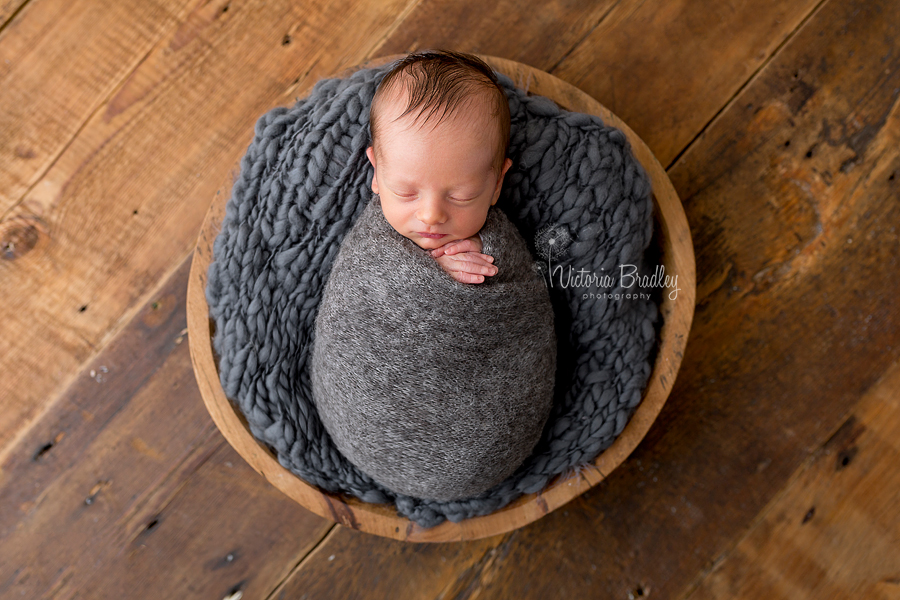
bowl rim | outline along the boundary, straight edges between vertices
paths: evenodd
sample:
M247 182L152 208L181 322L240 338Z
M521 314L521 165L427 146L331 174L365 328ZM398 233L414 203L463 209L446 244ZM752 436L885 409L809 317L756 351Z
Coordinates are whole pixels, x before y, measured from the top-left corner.
M223 186L216 193L206 215L194 249L187 294L187 322L191 359L201 396L213 420L231 446L270 483L305 508L325 518L357 530L403 541L434 542L473 540L498 535L527 525L570 501L602 481L627 458L645 436L667 400L681 364L694 313L696 293L694 253L686 216L673 186L664 169L645 143L618 117L586 93L548 73L509 59L478 55L494 69L509 76L517 86L528 93L548 97L567 110L595 114L606 123L623 131L631 144L632 150L652 181L655 229L654 237L661 246L660 261L666 270L679 278L676 298L664 292L659 309L662 325L654 364L641 402L614 443L585 467L558 476L542 491L523 496L491 514L425 528L398 514L392 504L370 504L349 496L325 493L284 468L272 451L252 437L245 417L226 397L220 383L211 340L211 322L205 292L214 240L221 226L231 186ZM373 59L344 71L340 76L393 61L403 55L392 55Z

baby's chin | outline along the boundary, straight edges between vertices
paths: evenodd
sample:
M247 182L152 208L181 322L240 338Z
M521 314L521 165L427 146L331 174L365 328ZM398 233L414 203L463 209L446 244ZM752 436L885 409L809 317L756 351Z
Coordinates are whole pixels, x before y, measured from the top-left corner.
M439 238L429 238L414 234L405 236L421 248L425 250L434 250L450 242L459 239L449 234Z

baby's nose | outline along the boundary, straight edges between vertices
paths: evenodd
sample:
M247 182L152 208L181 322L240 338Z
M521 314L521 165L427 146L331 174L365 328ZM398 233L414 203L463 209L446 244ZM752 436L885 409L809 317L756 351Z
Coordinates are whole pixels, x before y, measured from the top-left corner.
M443 209L441 200L432 198L423 198L418 209L416 216L421 222L427 225L435 225L440 224L446 221L446 214Z

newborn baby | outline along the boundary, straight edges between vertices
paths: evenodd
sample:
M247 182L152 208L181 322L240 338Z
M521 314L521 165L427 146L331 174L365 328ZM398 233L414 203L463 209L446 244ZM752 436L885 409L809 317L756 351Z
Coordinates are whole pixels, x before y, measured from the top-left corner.
M380 195L385 218L395 230L424 249L430 249L441 266L457 280L466 283L478 283L498 271L490 256L482 254L482 241L477 234L485 222L488 208L497 203L505 174L513 162L507 156L510 122L508 101L487 66L475 57L460 54L426 60L414 54L385 77L374 97L370 113L372 144L366 151L374 170L372 191Z
M506 158L510 120L508 102L489 67L473 56L447 52L426 52L407 56L385 76L372 102L370 121L372 144L366 151L374 170L372 189L375 196L343 240L324 291L317 316L311 370L313 397L321 420L340 452L361 470L395 493L426 499L453 500L476 496L510 476L531 452L538 441L552 405L556 355L553 315L547 290L522 237L496 204L511 160Z

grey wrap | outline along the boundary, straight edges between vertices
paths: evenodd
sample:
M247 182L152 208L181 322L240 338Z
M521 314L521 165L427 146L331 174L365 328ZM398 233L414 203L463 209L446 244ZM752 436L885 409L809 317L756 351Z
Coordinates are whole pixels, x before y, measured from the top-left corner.
M399 494L438 500L455 500L477 495L506 479L528 456L539 439L552 404L556 351L553 315L546 286L523 239L501 210L491 207L481 236L499 271L480 284L463 284L450 277L427 252L395 231L384 218L376 195L343 240L323 293L316 320L311 367L312 396L321 420L341 454L379 483Z

